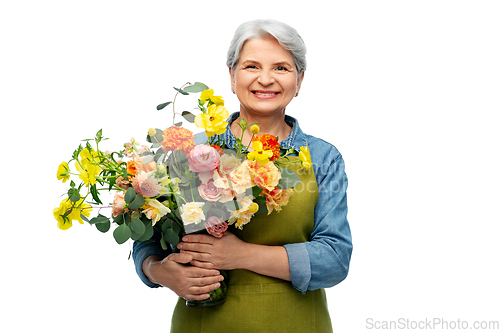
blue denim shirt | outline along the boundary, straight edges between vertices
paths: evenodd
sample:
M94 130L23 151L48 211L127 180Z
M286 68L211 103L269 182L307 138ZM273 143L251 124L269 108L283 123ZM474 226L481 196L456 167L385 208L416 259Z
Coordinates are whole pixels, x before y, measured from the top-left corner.
M288 255L291 282L296 289L304 293L308 290L331 287L339 283L347 277L352 250L351 234L347 218L347 201L346 192L348 183L343 159L338 150L332 145L323 140L302 132L296 119L285 115L285 121L292 129L290 135L279 144L284 148L299 148L308 144L319 192L319 196L314 215L315 223L308 242L284 245ZM164 251L159 244L159 238L157 234L156 241L148 243L138 242L134 243L132 255L135 263L137 273L143 282L150 287L160 287L148 280L142 270L142 264L144 259L151 255L158 255L165 257L172 251ZM236 139L228 126L228 130L222 134L225 143L229 146L236 144ZM196 143L203 143L207 138L203 135L197 135ZM239 113L233 113L228 121L230 124L239 117Z

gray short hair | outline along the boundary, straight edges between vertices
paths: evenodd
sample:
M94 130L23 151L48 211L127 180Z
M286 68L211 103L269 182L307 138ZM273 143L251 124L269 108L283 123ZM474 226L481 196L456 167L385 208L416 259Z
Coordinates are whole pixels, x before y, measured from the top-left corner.
M245 42L250 39L257 38L261 38L270 35L276 39L283 48L291 52L293 58L299 75L305 71L306 67L306 47L304 42L296 30L292 27L284 23L271 19L266 20L256 20L245 22L238 27L231 42L227 55L227 59L226 63L228 67L234 70L239 60L240 53Z

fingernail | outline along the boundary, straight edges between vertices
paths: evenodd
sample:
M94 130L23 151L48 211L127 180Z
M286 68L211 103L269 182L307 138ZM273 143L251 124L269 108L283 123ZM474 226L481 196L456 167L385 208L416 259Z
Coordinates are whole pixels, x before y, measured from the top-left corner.
M222 275L219 279L219 281L223 281L224 279L224 277Z
M177 245L178 249L182 249L182 244L178 243L180 244Z

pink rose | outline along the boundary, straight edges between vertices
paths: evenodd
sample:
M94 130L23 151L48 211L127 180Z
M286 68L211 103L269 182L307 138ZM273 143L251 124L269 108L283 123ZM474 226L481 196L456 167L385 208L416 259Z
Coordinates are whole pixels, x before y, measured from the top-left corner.
M124 199L124 192L118 191L117 191L114 198L112 206L112 213L114 217L118 216L123 210L123 206L124 207L126 203Z
M220 156L218 152L212 147L202 144L196 146L191 150L189 160L189 170L195 172L199 172L212 171L216 169L220 164Z
M206 220L205 225L204 223L205 228L209 234L217 238L221 238L224 234L228 227L228 224L220 218L216 216L211 216Z
M223 190L223 189L216 187L212 178L209 181L199 186L198 189L200 195L204 200L214 202L218 201L221 197Z

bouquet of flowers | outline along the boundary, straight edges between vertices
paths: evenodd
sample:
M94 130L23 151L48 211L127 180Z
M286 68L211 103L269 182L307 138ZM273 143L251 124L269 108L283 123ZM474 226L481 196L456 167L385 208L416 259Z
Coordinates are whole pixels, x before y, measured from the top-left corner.
M149 129L146 139L149 145L141 145L133 139L118 151L101 151L99 145L105 139L100 129L93 139L88 139L73 152L70 161L61 163L57 171L57 178L64 183L73 176L78 176L80 183L71 180L67 195L53 212L58 228L65 230L71 227L73 221L95 225L100 232L107 232L114 225L113 237L119 245L130 239L143 242L150 241L157 229L162 247L174 250L184 234L205 231L216 237L222 237L230 224L240 229L250 222L254 214L277 211L287 204L295 186L300 183L300 178L292 171L286 168L286 164L293 163L287 156L298 153L302 167L308 169L312 166L308 147L301 147L300 154L293 149L281 149L277 137L267 134L258 135L260 130L257 123L248 124L243 120L239 123L242 133L235 147L228 147L221 136L227 129L229 113L224 107L224 100L201 82L178 87L173 101L158 105L156 109L161 110L171 104L173 109L173 126L164 129L154 128ZM194 140L201 141L191 131L175 122L175 101L179 95L187 95L200 92L196 115L188 111L180 113L186 120L205 130L203 143L196 144ZM100 196L101 191L115 192L112 204L104 205ZM249 146L243 144L243 133L248 130L253 134ZM224 285L210 297L216 299L224 296L226 286ZM110 217L100 213L103 208L111 208ZM99 209L98 215L90 218L91 211Z

